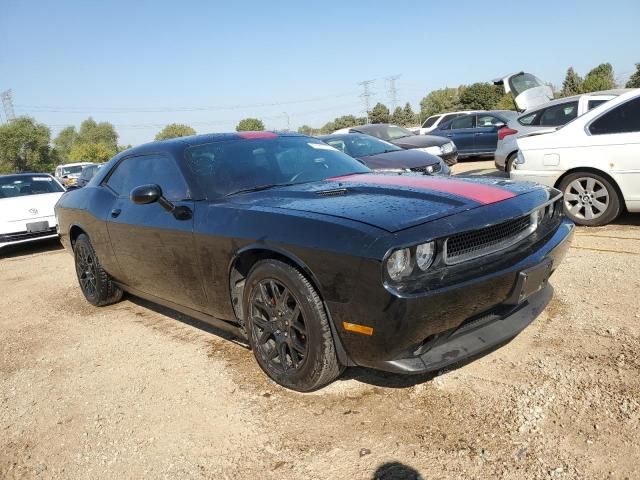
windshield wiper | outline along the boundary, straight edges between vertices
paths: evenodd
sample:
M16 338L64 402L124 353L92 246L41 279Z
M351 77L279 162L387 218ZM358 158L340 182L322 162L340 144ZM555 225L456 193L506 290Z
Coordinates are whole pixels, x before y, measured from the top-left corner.
M274 183L270 184L265 184L252 187L239 190L226 194L225 197L232 196L237 194L255 192L269 189L273 188L278 187L293 185L293 183Z

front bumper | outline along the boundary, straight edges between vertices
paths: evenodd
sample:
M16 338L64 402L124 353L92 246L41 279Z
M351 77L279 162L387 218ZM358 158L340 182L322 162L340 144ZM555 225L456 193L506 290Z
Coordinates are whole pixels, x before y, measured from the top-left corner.
M506 268L454 285L407 297L393 297L387 302L382 316L371 310L371 316L379 319L373 324L375 334L369 337L351 333L341 333L342 343L354 364L371 368L399 373L416 374L437 370L469 358L495 347L514 337L537 317L550 301L553 290L545 281L560 263L568 251L573 234L574 224L564 219L557 230L532 252ZM541 289L517 305L513 300L518 290L523 271L529 271L548 264L548 270ZM334 320L341 320L339 314L333 316ZM359 320L352 317L355 324Z
M510 179L517 181L525 181L539 183L547 186L554 187L557 181L565 171L547 170L542 170L538 171L534 170L527 170L519 168L517 164L514 164L514 168L510 171Z
M0 236L0 248L8 246L31 242L58 237L56 216L47 216L35 218L23 221L10 222L9 224L3 224ZM37 232L29 231L28 223L39 223L42 222L47 222L48 228Z

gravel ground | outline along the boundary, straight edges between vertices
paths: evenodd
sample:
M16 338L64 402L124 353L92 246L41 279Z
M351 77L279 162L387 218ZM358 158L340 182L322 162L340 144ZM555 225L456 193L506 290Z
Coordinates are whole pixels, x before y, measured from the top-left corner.
M55 241L9 250L0 264L0 478L315 478L492 478L640 478L640 301L640 216L625 216L612 226L579 230L567 259L552 278L557 294L549 307L529 328L507 345L475 361L435 376L403 377L361 369L348 369L340 380L313 394L299 394L281 389L263 376L246 347L199 322L131 297L111 307L95 308L85 302L76 283L71 257ZM476 170L473 174L490 174L491 162L461 163L455 170Z

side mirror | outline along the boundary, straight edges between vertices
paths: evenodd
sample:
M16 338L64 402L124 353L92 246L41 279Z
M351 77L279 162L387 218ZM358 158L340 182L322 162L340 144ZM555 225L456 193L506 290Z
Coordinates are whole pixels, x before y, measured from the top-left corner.
M144 205L158 202L162 208L168 212L173 214L176 219L181 220L188 220L192 218L192 211L186 206L176 206L164 197L160 186L156 184L148 184L134 188L129 195L132 202L138 205Z
M158 201L162 196L162 190L160 186L155 184L150 184L139 186L133 189L130 194L130 198L133 203L140 205L144 205L154 203Z

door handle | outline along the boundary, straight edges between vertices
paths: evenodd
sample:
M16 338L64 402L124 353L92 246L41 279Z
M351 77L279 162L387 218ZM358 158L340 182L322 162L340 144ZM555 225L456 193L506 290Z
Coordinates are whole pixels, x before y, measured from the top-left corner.
M446 137L452 137L455 135L451 134L446 134Z
M121 209L112 209L111 212L111 217L113 218L117 218L121 213Z

